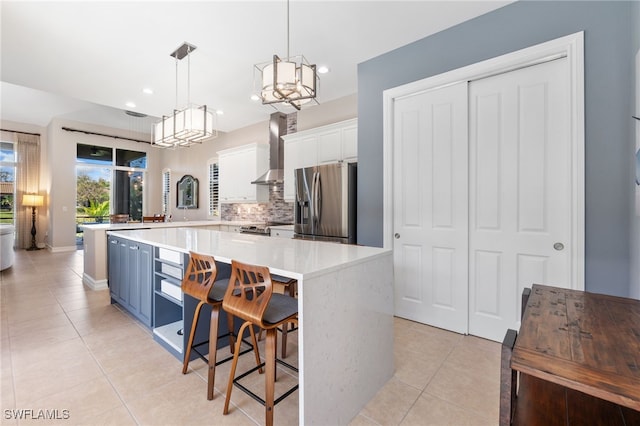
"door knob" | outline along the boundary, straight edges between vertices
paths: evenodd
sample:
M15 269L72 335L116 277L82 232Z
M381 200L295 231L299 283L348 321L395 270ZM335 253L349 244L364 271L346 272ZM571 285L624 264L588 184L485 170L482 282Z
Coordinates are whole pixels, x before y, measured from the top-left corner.
M395 239L399 239L400 238L400 234L399 233L395 233L394 235Z
M555 244L554 242L553 248L558 251L560 251L564 249L564 245L562 243L558 242L556 242Z

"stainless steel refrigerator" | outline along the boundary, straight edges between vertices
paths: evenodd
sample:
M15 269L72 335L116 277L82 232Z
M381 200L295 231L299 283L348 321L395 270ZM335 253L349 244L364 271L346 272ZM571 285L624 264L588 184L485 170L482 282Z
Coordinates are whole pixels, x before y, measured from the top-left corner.
M336 163L299 169L295 169L295 187L296 197L294 205L294 215L295 219L294 228L295 233L294 238L311 239L356 244L356 189L357 163Z

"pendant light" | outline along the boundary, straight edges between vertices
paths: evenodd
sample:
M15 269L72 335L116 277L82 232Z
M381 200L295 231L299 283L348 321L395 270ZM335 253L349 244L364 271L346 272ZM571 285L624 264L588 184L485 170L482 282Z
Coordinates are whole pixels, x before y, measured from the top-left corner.
M259 97L264 105L283 104L289 104L299 111L303 104L313 101L317 103L316 99L318 78L315 65L310 65L303 55L291 56L289 50L290 41L289 18L289 0L287 0L287 45L286 58L281 58L277 55L273 55L273 61L254 65L260 76L260 84Z
M185 42L173 52L169 55L175 58L176 66L176 108L170 116L163 116L161 121L153 125L153 132L152 145L164 148L187 147L217 136L217 131L215 128L215 115L207 109L206 105L201 106L195 105L190 103L190 55L197 47L193 45ZM187 59L188 68L187 87L187 106L181 110L177 109L178 97L178 62L186 57Z

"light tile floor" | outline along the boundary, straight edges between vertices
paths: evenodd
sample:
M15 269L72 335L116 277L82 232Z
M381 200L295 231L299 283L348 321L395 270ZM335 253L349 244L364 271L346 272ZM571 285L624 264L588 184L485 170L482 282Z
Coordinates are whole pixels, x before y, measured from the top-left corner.
M1 424L65 424L164 425L212 424L249 425L264 424L264 408L237 389L233 391L231 412L223 417L222 410L230 363L219 366L216 371L216 394L213 401L206 400L206 369L203 361L193 361L187 375L181 375L181 363L152 340L151 333L116 305L111 305L108 291L92 291L82 285L83 252L53 253L43 250L35 252L19 250L13 267L0 273L1 385ZM352 420L351 425L495 425L498 419L500 345L480 338L465 336L397 318L395 322L395 375ZM275 408L275 424L280 425L298 424L297 396L296 392ZM31 410L30 416L53 415L62 420L17 420L14 409ZM290 335L287 360L296 364L297 351L296 335L294 331ZM263 390L263 375L246 378L248 385ZM292 383L297 379L283 371L279 376L279 387ZM252 360L246 356L241 358L238 372L249 366Z

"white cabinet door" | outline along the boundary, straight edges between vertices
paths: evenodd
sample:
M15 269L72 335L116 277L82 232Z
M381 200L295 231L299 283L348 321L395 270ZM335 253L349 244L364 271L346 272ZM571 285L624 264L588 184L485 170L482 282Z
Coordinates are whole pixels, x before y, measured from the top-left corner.
M345 127L342 131L341 156L341 160L348 163L357 162L357 123L353 123L351 126Z
M219 164L220 200L227 203L234 202L245 203L268 202L268 187L264 185L257 185L250 183L267 171L269 166L268 162L269 148L267 144L252 144L218 152Z
M284 199L292 201L295 198L294 169L313 166L317 164L317 139L316 135L306 136L294 134L287 138L285 135L284 148L284 191L283 195Z
M236 199L238 190L237 189L236 184L239 180L238 172L241 166L239 153L235 152L236 153L230 153L219 157L219 164L220 198L221 202L230 202Z
M341 129L333 129L333 130L319 134L318 137L318 145L317 149L318 155L317 164L327 164L341 161L342 157L342 134Z
M321 164L326 164L338 162L357 162L357 119L352 119L284 136L284 201L293 201L295 197L294 170L300 168L315 166Z

